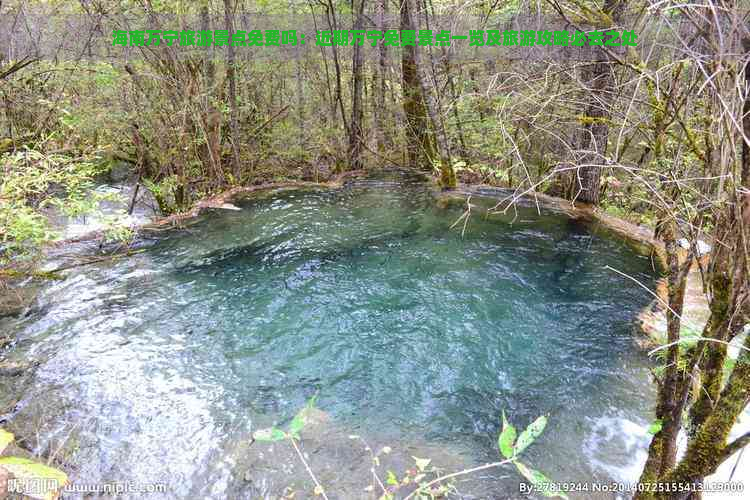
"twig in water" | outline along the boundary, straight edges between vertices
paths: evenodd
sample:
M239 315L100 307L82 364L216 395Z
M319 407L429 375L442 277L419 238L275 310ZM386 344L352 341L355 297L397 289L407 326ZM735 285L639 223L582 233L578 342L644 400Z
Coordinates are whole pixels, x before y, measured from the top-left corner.
M423 486L419 487L403 499L408 500L418 493L433 485L448 479L492 468L500 466L512 462L513 459L508 459L502 461L485 464L477 467L460 471L436 478Z
M316 477L310 468L296 443L294 438L292 436L290 439L295 450L306 469L316 486L316 491L319 491L324 500L329 500L322 486L318 481Z
M470 215L471 215L471 206L470 202L471 198L471 195L469 195L466 202L467 209L449 228L452 229L462 220L464 220L463 229L462 227L461 237L464 237Z

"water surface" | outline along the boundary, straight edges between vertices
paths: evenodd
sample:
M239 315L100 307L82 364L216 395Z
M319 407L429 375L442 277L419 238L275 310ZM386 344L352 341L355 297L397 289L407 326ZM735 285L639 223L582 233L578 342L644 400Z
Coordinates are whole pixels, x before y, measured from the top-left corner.
M497 460L496 439L502 410L521 427L542 413L551 416L548 430L527 452L528 461L558 481L635 481L647 438L645 429L653 398L645 357L635 348L634 316L650 299L635 283L605 268L607 264L650 285L654 278L651 262L602 230L595 230L550 209L519 208L518 215L483 217L477 207L464 232L450 228L463 211L438 202L425 184L396 176L388 180L359 180L337 190L284 190L235 202L242 211L212 211L184 229L151 236L153 244L136 257L82 268L44 291L38 308L25 317L0 324L20 339L9 356L35 359L39 364L32 376L1 380L0 408L19 402L6 417L11 428L40 430L39 452L67 437L64 455L74 479L87 482L122 480L168 483L168 498L249 498L246 475L236 448L255 429L287 420L317 392L319 405L343 431L363 435L376 442L417 443L455 452L463 466ZM509 469L482 475L483 491L462 490L467 498L507 497L517 492L518 476ZM319 460L337 461L321 450Z

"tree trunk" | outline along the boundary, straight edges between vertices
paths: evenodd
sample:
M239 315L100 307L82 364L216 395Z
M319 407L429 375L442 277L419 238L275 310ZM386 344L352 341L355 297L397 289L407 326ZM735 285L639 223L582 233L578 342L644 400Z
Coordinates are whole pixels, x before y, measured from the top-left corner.
M212 58L211 47L204 47L203 66L204 72L203 76L204 90L203 114L200 118L205 135L206 145L206 158L204 162L215 174L211 177L217 185L224 183L225 178L221 163L221 127L222 123L219 112L215 109L212 101L215 79L215 66ZM205 0L200 11L200 31L207 31L211 29L210 22L209 1Z
M462 126L458 110L458 103L459 97L453 76L453 69L451 63L451 54L450 50L446 50L445 47L441 47L444 64L444 68L448 81L449 86L451 93L451 100L450 107L456 124L456 128L460 150L457 156L460 158L466 155L467 149Z
M352 110L351 119L349 127L349 150L348 155L351 168L357 170L362 168L362 152L364 143L362 126L363 116L363 86L364 82L363 75L363 59L362 46L354 43L353 50L352 68L353 76L352 105ZM354 10L353 14L355 17L354 30L361 30L363 23L364 0L354 0Z
M375 120L375 128L377 136L377 148L379 152L384 152L390 142L386 128L385 120L386 114L386 100L387 64L387 47L381 39L378 45L378 51L379 57L378 66L379 80L374 92L375 96L374 116ZM385 18L388 8L388 0L379 0L377 10L377 18L378 28L382 33L385 29Z
M215 69L211 52L211 47L205 47L204 59L205 79L207 90L207 95L212 91L214 83ZM210 23L209 0L205 0L201 8L200 15L200 27L201 31L209 31L211 28Z
M0 45L0 68L2 65L3 60L4 62L5 56L5 48L1 43ZM2 10L3 2L4 1L0 0L0 16L2 16ZM2 40L1 38L0 41Z
M404 46L402 50L402 78L403 106L406 119L407 162L410 167L432 170L431 160L435 157L433 140L430 134L427 112L420 85L417 66L418 54L418 48L413 46ZM410 11L411 6L409 0L401 0L400 8L401 30L416 30L413 15Z
M741 167L741 179L742 185L746 187L750 186L750 60L745 60L745 86L747 94L743 105L743 130L744 138L742 146ZM750 36L743 39L743 47L746 54L750 54ZM748 195L745 193L745 201L747 202Z
M583 70L583 79L588 88L588 98L581 118L582 126L577 147L582 152L577 160L579 167L572 191L572 199L597 206L600 202L600 190L601 166L604 162L607 147L609 124L613 100L614 84L614 76L607 53L602 49L596 49L596 58L594 62ZM624 0L605 0L603 11L617 24L620 17Z
M341 119L344 123L344 128L346 132L350 129L347 123L342 96L342 73L336 44L331 44L336 79L335 94L335 98L339 105L339 110L341 115ZM332 0L328 0L326 11L326 14L329 31L337 30L338 24L335 14L335 9Z
M305 130L305 104L302 79L303 79L302 63L300 53L300 48L299 46L295 48L295 62L297 82L296 83L297 110L298 116L298 144L301 158L303 157L305 142L305 138L304 134Z
M451 159L450 152L445 133L439 114L439 107L433 94L430 89L428 81L420 59L420 54L416 47L403 47L403 68L405 85L407 80L406 75L407 70L414 73L409 75L410 95L414 101L421 101L424 113L426 111L427 125L431 126L434 137L434 147L430 149L426 159L430 165L437 161L440 174L440 185L445 189L455 188L457 182ZM401 5L402 11L402 29L416 29L414 18L416 11L415 0L404 0ZM427 141L432 142L425 126L425 131L418 131L427 135ZM405 101L404 106L408 116L406 99L407 99L405 87ZM405 49L416 49L410 52Z
M653 438L641 482L689 485L699 485L733 454L750 443L750 433L746 433L731 443L727 442L731 430L750 399L750 338L748 337L725 384L722 386L723 366L726 355L726 345L714 342L700 341L685 355L684 366L679 369L680 382L675 384L678 396L659 393L659 407L664 408L676 401L677 405L669 417L678 422L685 404L681 399L696 370L698 382L696 401L690 410L689 438L685 454L675 466L675 452L667 438L660 436L664 429ZM728 343L739 334L750 319L750 278L746 260L750 247L748 232L750 225L750 195L747 191L736 188L731 190L731 198L724 203L725 210L718 218L707 276L710 316L701 337ZM742 125L743 133L741 158L737 175L739 186L748 186L750 182L750 111L750 96L744 96ZM657 498L686 499L700 498L700 494L689 492L638 492L635 498L641 500ZM671 376L677 377L677 359L670 353L667 366L675 365ZM750 65L745 64L745 81L750 89ZM750 50L750 39L746 38L743 42L746 53Z
M236 66L235 49L231 42L231 37L234 32L234 25L232 0L224 0L225 19L226 25L230 35L230 39L227 48L227 66L226 70L229 89L229 96L230 122L229 126L230 132L230 139L232 150L232 169L235 182L241 183L241 169L239 149L238 108L236 84Z

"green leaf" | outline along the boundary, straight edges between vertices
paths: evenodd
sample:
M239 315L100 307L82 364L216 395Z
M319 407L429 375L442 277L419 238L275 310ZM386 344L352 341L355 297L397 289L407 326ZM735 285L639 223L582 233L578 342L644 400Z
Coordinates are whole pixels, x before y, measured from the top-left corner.
M310 409L315 408L316 403L318 395L318 393L316 393L310 398L306 404L306 408Z
M661 431L663 423L661 419L656 419L655 421L651 423L647 430L648 433L654 435Z
M293 435L296 437L299 433L304 427L307 422L306 415L306 409L303 409L294 417L289 426L289 434Z
M2 453L8 445L14 441L14 435L11 433L0 428L0 453Z
M41 480L50 484L51 490L32 494L27 494L29 497L46 500L52 500L58 497L59 490L65 486L68 482L67 474L59 470L24 458L14 457L2 457L0 460L0 466L13 475L17 479L22 480Z
M390 470L388 470L387 473L386 484L394 486L398 486L399 482L396 475Z
M503 410L502 417L502 421L503 425L502 430L498 438L498 446L501 453L505 458L509 459L513 457L514 453L513 444L516 438L516 428L509 424Z
M412 456L419 471L424 471L431 461L431 459L424 459Z
M277 441L285 439L288 437L287 433L277 428L273 428L272 431L271 436L274 441Z
M254 432L252 436L254 440L261 442L274 442L283 440L287 438L288 434L281 430L275 427L263 429Z
M547 416L540 416L525 429L520 435L515 446L515 451L516 455L520 455L529 445L533 443L538 436L542 433L547 423Z
M304 427L308 422L308 416L311 410L315 408L315 404L317 396L317 393L309 400L304 408L297 413L289 425L289 429L288 433L297 439L299 437L299 433Z
M535 487L536 491L542 495L549 498L559 497L567 500L568 496L564 492L552 491L550 486L552 482L544 474L537 470L526 467L523 463L516 461L515 464L518 470L525 479Z

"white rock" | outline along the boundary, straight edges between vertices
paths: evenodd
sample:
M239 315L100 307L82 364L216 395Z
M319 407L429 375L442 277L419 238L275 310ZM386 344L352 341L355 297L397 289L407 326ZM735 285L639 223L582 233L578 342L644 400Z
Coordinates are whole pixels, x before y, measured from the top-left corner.
M698 240L697 245L696 244L698 250L699 256L704 255L710 252L712 247L708 244L702 240ZM683 238L678 240L678 244L684 249L690 249L690 244L687 239Z

